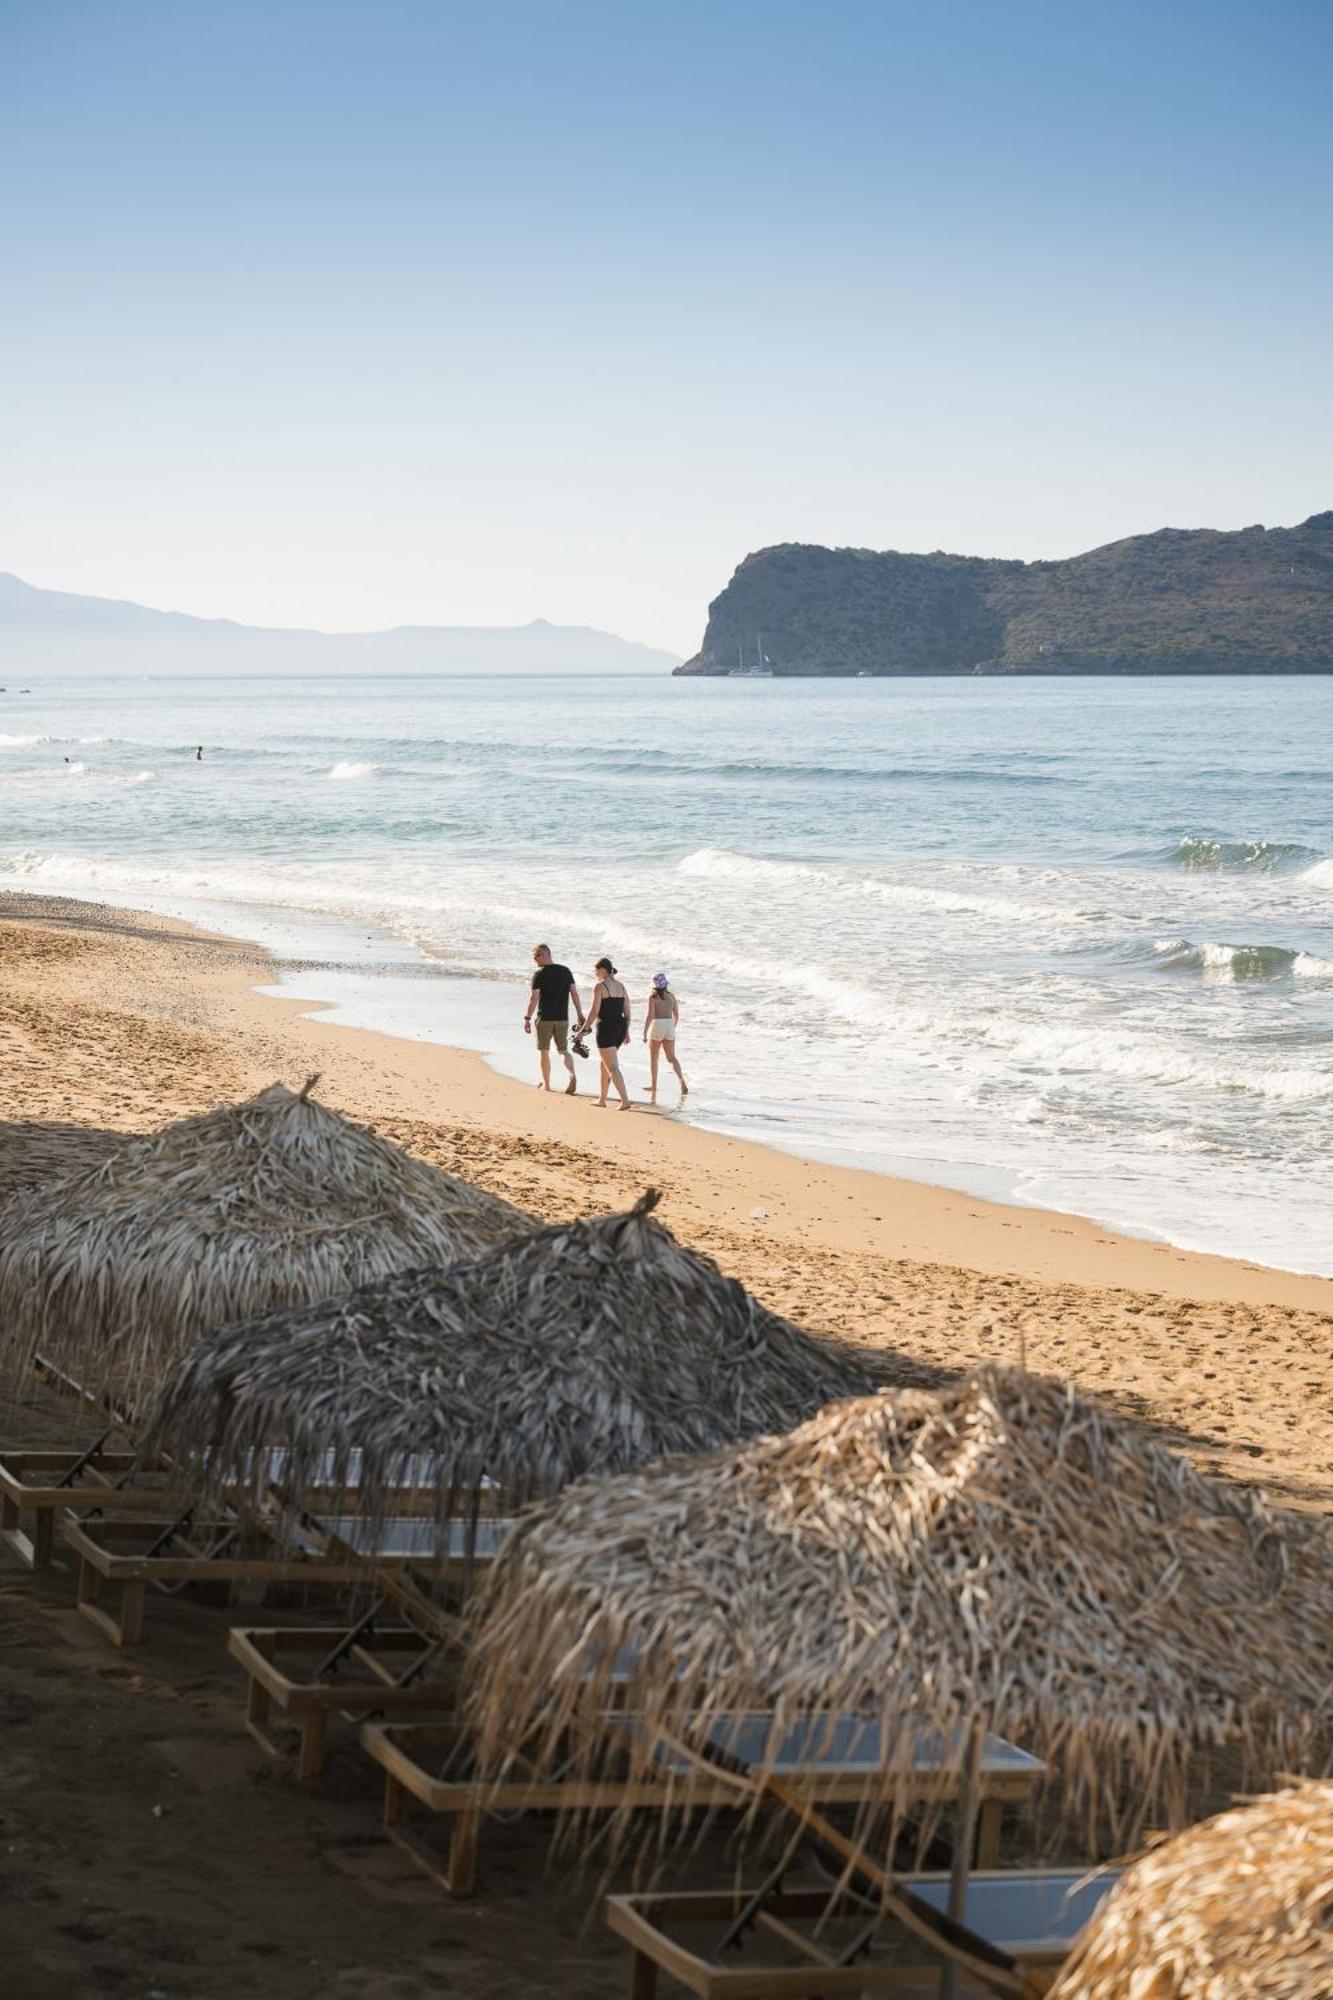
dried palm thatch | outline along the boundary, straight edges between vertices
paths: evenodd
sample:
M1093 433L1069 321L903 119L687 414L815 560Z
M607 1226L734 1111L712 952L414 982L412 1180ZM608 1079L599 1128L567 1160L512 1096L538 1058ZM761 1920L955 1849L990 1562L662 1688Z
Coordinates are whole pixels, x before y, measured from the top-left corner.
M1333 1559L1320 1525L1269 1511L1258 1496L1215 1483L1097 1404L1052 1381L986 1366L941 1392L899 1391L829 1409L790 1434L605 1482L584 1482L520 1520L496 1565L481 1606L472 1704L482 1763L497 1770L529 1725L546 1768L568 1763L572 1738L586 1745L584 1775L593 1775L599 1754L595 1719L610 1704L612 1670L634 1661L623 1699L644 1716L635 1754L645 1768L667 1739L707 1755L727 1714L772 1710L771 1747L800 1719L862 1716L881 1725L883 1797L923 1728L963 1744L987 1728L1052 1761L1045 1807L1122 1846L1149 1810L1181 1815L1192 1754L1239 1743L1254 1774L1301 1768L1330 1715Z
M132 1407L195 1337L229 1320L326 1296L409 1265L471 1257L534 1223L511 1205L410 1156L310 1097L314 1077L298 1095L277 1083L246 1103L221 1107L127 1141L98 1166L17 1195L0 1217L0 1361L22 1370L39 1351L95 1389L112 1392Z
M74 1175L102 1162L129 1142L130 1134L36 1119L0 1123L0 1207L17 1192L42 1182Z
M1052 2000L1198 2000L1324 2000L1333 1992L1333 1783L1297 1784L1219 1815L1151 1851L1128 1872L1099 1911L1052 1991Z
M409 1462L431 1462L439 1488L441 1516L462 1514L477 1502L484 1483L498 1485L507 1505L554 1491L585 1473L616 1473L668 1451L693 1451L793 1424L838 1396L861 1395L887 1377L888 1359L814 1336L766 1309L709 1259L682 1247L650 1214L658 1196L650 1193L629 1213L556 1226L513 1241L471 1265L404 1273L331 1301L225 1328L185 1356L161 1389L149 1443L169 1448L204 1481L235 1487L273 1446L287 1449L290 1486L328 1482L328 1466L357 1456L360 1511L381 1518Z

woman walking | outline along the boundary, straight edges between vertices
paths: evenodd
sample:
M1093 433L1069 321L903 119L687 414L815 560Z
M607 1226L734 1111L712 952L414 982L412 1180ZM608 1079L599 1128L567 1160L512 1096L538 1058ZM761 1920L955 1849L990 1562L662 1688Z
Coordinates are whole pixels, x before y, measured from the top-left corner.
M630 1029L630 1004L626 988L616 975L616 969L608 957L598 959L595 968L596 980L591 1007L584 1024L584 1031L594 1028L602 1067L601 1072L599 1107L606 1108L609 1088L613 1083L621 1100L620 1109L629 1111L632 1107L619 1064L619 1050L628 1041Z
M682 1102L688 1094L688 1087L675 1052L675 1042L679 1016L679 1002L670 987L667 973L660 971L654 975L645 1017L644 1038L648 1046L650 1059L650 1102L656 1103L660 1054L664 1053L680 1084Z

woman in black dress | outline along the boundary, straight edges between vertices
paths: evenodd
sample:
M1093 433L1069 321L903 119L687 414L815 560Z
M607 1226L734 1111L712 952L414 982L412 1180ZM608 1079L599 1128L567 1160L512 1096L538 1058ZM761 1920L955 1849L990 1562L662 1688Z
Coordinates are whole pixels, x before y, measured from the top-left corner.
M633 1107L619 1065L619 1050L630 1038L630 1004L627 991L609 958L603 957L596 962L595 970L596 980L591 1007L584 1024L584 1032L595 1027L597 1045L601 1061L601 1074L599 1107L606 1108L609 1088L613 1083L621 1100L620 1109L629 1110Z

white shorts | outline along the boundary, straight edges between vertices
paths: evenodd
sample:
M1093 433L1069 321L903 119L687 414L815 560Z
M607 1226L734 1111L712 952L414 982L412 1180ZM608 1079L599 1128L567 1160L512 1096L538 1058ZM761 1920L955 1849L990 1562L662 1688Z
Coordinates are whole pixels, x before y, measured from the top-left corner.
M648 1025L649 1041L659 1043L674 1040L676 1035L676 1024L671 1018L655 1018Z

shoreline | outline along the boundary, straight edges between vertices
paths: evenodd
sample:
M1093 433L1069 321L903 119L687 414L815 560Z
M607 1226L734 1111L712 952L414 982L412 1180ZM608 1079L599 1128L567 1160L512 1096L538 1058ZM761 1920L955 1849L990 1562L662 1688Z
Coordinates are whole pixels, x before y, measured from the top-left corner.
M629 1130L621 1131L618 1115L600 1113L585 1086L574 1099L537 1090L535 1047L529 1085L476 1048L396 1035L390 1029L330 1020L344 1002L282 990L284 966L271 947L173 917L66 898L0 891L0 924L30 923L96 934L147 937L148 927L213 948L218 1023L250 1042L267 1012L282 1040L306 1061L325 1049L343 1071L372 1068L397 1115L447 1115L514 1139L541 1139L588 1147L626 1163L710 1170L734 1194L726 1209L732 1223L756 1223L749 1197L759 1187L774 1204L762 1220L777 1226L799 1219L809 1241L843 1248L849 1226L879 1255L957 1266L989 1275L1030 1275L1035 1263L1054 1281L1094 1284L1230 1303L1276 1304L1333 1313L1333 1279L1140 1237L1079 1214L970 1193L922 1179L816 1159L755 1139L677 1121L668 1109L636 1099ZM319 978L319 961L290 961L292 971ZM579 1076L596 1081L591 1058Z

